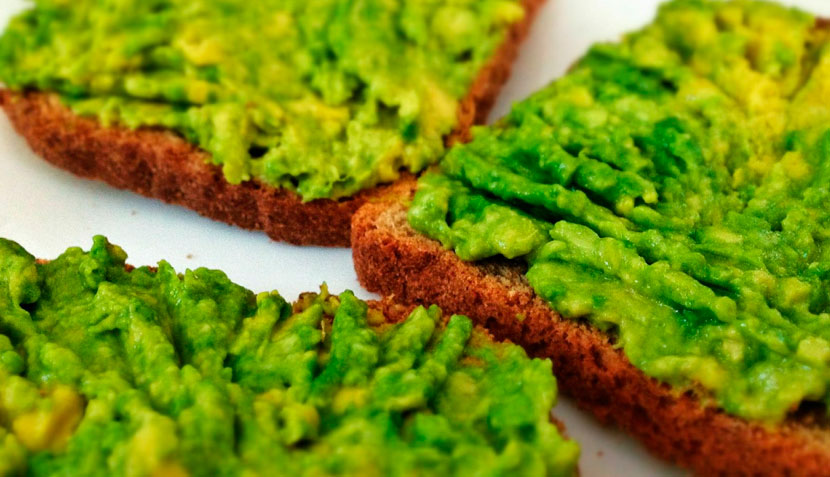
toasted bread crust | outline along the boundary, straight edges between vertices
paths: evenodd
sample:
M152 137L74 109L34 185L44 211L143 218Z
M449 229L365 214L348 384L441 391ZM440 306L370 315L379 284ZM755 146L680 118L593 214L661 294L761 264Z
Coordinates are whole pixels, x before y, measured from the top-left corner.
M263 230L273 239L300 245L349 246L350 217L363 204L394 189L394 184L375 187L341 200L320 199L304 203L296 193L253 181L234 186L226 182L219 167L207 164L208 154L168 131L148 128L133 130L122 127L105 127L95 120L74 115L53 96L36 92L21 93L5 90L0 92L0 103L17 131L27 140L34 151L55 165L81 177L103 181L113 186L189 208L207 217L248 229ZM468 138L471 126L484 121L501 87L508 77L520 44L528 32L532 20L544 0L524 0L527 14L523 20L513 25L501 46L479 73L468 94L459 104L457 127L447 140L451 142Z
M419 235L410 228L406 219L406 205L400 200L366 205L355 214L352 225L352 242L354 261L359 280L368 290L380 293L399 303L435 303L449 313L466 314L490 330L497 338L510 340L523 346L531 355L551 358L561 391L575 398L580 406L594 413L602 423L617 425L638 438L655 454L705 475L827 475L830 470L830 435L823 410L794 416L781 426L770 427L736 418L704 404L693 392L674 389L647 376L631 365L621 350L613 346L612 337L583 322L563 319L535 294L527 283L521 266L504 261L487 261L475 264L463 262L437 242Z

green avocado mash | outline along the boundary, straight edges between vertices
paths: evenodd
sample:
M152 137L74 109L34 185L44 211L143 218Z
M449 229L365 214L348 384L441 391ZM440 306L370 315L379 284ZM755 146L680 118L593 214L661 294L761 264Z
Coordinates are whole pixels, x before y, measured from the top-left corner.
M476 129L472 143L452 149L442 163L442 173L424 176L408 216L414 228L437 239L467 261L498 255L526 260L528 282L564 317L586 319L599 329L611 331L631 362L647 374L683 388L693 384L702 396L735 416L777 423L806 400L830 405L830 118L830 36L809 14L770 3L747 1L674 0L662 6L654 23L614 44L595 45L568 74L514 107L511 113L494 127Z
M394 325L352 295L306 294L292 307L276 291L257 295L229 281L224 273L202 268L179 275L164 261L156 268L125 269L125 252L97 236L89 253L73 247L55 260L41 265L16 243L0 239L0 475L261 476L391 475L574 475L578 445L561 437L548 415L557 395L550 360L529 359L518 346L493 342L461 315L444 320L438 307L415 309L405 321Z
M228 181L235 184L254 178L274 186L296 190L305 200L342 197L397 178L402 167L415 172L438 160L444 152L444 137L455 127L458 101L467 94L475 76L503 40L509 26L525 15L519 0L85 0L34 0L34 7L13 19L0 41L0 80L15 89L31 88L56 92L79 114L96 116L106 124L118 122L130 127L157 126L173 129L211 154L212 163L221 166Z

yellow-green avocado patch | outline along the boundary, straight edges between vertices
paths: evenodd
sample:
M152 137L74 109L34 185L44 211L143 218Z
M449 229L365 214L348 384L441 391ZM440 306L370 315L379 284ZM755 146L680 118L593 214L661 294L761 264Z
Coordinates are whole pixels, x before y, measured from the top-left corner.
M233 184L255 178L269 185L296 190L306 200L343 197L397 178L401 168L416 172L439 159L444 151L444 137L455 128L459 100L467 94L478 72L505 38L508 28L525 15L518 0L256 0L180 0L36 0L33 7L13 19L0 40L0 80L13 89L33 88L57 93L79 114L96 116L106 124L118 122L131 127L159 126L175 130L211 154L212 162L222 167L226 179Z

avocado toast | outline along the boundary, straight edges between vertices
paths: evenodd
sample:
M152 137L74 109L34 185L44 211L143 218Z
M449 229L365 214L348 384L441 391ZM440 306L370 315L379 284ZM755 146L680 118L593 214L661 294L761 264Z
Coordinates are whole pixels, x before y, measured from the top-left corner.
M272 239L301 244L348 246L350 217L359 205L386 192L386 185L439 159L447 142L465 138L472 124L483 122L542 0L488 0L480 2L352 1L341 0L246 2L219 0L192 2L60 2L42 0L13 20L0 41L0 80L7 84L0 101L18 132L48 161L79 175L190 208L206 216L245 228L264 230Z
M452 148L437 171L424 176L408 199L364 206L353 221L353 250L359 278L366 287L404 302L429 302L476 319L495 334L523 345L530 354L552 358L563 390L605 422L615 423L641 439L653 452L705 475L824 475L830 466L830 449L827 445L827 299L827 189L830 160L826 146L830 124L825 85L830 83L827 26L806 13L763 2L679 1L664 4L654 23L614 44L596 45L566 76L519 104L494 127L474 129L471 143Z
M321 293L304 294L291 306L276 291L256 294L231 282L223 272L201 268L178 274L163 260L156 268L125 266L126 253L99 235L88 252L72 247L53 261L38 261L13 241L0 241L0 475L469 475L574 475L578 446L562 437L549 416L557 391L549 360L529 359L518 346L496 342L464 316L443 316L438 307L403 307L390 302L366 304L347 292L334 297L323 285Z

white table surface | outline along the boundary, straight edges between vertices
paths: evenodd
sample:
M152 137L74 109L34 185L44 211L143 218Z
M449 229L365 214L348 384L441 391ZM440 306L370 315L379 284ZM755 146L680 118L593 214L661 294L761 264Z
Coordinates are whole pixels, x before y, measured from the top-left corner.
M199 216L193 212L75 177L46 163L33 154L22 139L15 134L5 116L0 113L0 236L16 240L37 257L52 258L69 246L79 245L88 248L93 234L104 234L127 251L133 265L154 264L163 257L179 270L203 266L222 269L235 281L255 291L277 289L288 299L294 299L302 291L314 290L325 280L333 292L351 288L360 298L374 297L358 285L349 250L293 246L272 242L262 233L244 231ZM515 65L511 79L504 89L493 111L492 119L503 115L513 102L521 99L558 76L594 42L615 39L622 33L647 23L655 13L658 0L549 0L540 13ZM562 398L553 412L566 424L569 435L578 440L582 448L580 467L583 476L671 476L687 474L654 458L637 442L616 430L601 427L591 416L577 410L571 401ZM830 17L830 1L826 0L785 1ZM27 4L22 0L0 0L0 25Z

